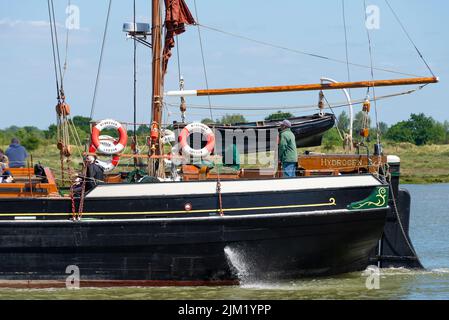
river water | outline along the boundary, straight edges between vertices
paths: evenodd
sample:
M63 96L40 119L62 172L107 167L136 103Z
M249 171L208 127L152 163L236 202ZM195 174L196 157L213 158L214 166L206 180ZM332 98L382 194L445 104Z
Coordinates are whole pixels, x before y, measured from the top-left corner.
M367 281L367 275L362 273L349 274L328 278L310 279L291 282L263 283L245 281L244 276L242 285L234 287L213 287L209 288L197 287L175 288L141 288L58 290L12 290L0 289L0 299L155 299L162 300L205 299L209 300L220 299L233 300L237 299L260 300L315 299L415 299L449 300L449 184L438 185L412 185L402 186L412 193L412 211L410 233L414 246L427 270L423 271L414 271L403 269L393 269L381 270L379 282ZM366 283L379 288L368 290ZM238 267L240 261L235 261Z

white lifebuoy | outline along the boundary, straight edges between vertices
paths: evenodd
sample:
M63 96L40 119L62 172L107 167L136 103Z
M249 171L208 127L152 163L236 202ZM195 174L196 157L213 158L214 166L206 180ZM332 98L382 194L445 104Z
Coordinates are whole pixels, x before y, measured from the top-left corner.
M103 168L104 172L107 173L113 171L118 165L120 161L120 155L112 155L110 160L108 161L103 161L96 159L95 163ZM95 153L98 151L97 150L93 144L92 144L89 149L89 153ZM106 143L108 144L111 143L109 140L100 140L100 142L101 144ZM101 139L101 137L105 137L103 135L99 138Z
M116 155L122 152L125 148L127 144L128 136L126 131L122 125L117 121L110 119L106 119L97 124L92 130L92 143L96 150L101 153L108 155ZM101 143L100 134L103 129L116 129L119 134L119 138L117 143Z
M182 131L179 137L179 142L180 148L184 154L199 158L206 157L210 155L214 151L215 145L215 136L213 132L207 125L200 123L193 123L186 126ZM204 148L199 150L191 148L188 142L188 137L194 133L200 133L205 136L207 140L207 144Z

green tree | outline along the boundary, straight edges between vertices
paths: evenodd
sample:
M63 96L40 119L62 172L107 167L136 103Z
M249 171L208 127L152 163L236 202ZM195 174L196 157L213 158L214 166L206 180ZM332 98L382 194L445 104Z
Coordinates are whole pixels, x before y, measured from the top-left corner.
M343 143L337 129L335 127L325 133L323 137L323 141L322 145L324 149L324 150L329 151L334 149L335 147L344 145L343 144Z
M22 140L21 143L27 150L31 152L37 150L41 144L41 140L35 136L33 135L29 135Z
M45 138L48 140L52 140L56 139L57 135L57 125L53 124L51 125L50 125L46 131L44 131Z
M435 144L445 144L446 142L447 132L443 123L438 123L440 122L435 121L432 130L432 137L429 142Z
M413 136L414 138L415 144L419 146L424 145L431 141L433 137L432 136L433 131L434 121L431 117L427 117L422 113L418 115L412 113L409 123L413 132Z
M247 121L243 115L239 114L234 114L230 115L226 114L228 115L223 116L221 120L220 119L220 123L225 124L234 124L247 123Z
M398 142L402 142L415 143L414 136L414 134L410 126L408 121L402 121L391 127L386 135L386 138L393 141Z
M288 112L285 112L279 111L277 112L272 114L265 118L266 121L279 121L287 119L295 117L294 116L294 115Z
M73 122L74 124L77 128L85 133L90 134L91 128L90 124L91 120L90 118L81 116L77 116L73 117Z
M388 132L389 128L388 124L384 122L380 122L379 125L379 130L381 134L381 135L385 136Z
M412 114L409 120L401 122L395 125L388 130L387 138L397 142L409 142L419 146L431 143L440 144L446 142L447 132L444 125L436 121L431 117L427 117L422 113L420 114Z
M209 118L204 118L206 119L201 120L201 124L202 123L207 125L215 123L215 121Z
M350 119L346 112L344 111L338 116L337 121L337 127L338 127L340 131L347 132L349 132L350 123Z
M449 121L446 120L443 124L445 132L445 144L449 144Z

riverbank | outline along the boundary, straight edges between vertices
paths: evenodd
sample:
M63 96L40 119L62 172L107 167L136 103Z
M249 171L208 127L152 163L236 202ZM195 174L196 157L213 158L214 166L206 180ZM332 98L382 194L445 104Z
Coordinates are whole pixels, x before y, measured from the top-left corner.
M410 144L398 144L396 145L386 146L385 151L388 154L394 154L399 156L402 161L401 172L402 170L402 176L401 183L406 184L422 184L445 183L449 183L449 145L436 145L422 146L418 147Z
M401 169L402 176L401 183L406 184L422 184L449 183L449 145L439 145L417 146L408 143L388 144L384 144L384 153L392 155L396 155L400 157L402 162ZM32 153L33 159L33 163L40 163L53 169L57 172L60 165L59 152L55 145L42 146ZM338 147L332 150L328 150L324 153L341 153L344 151ZM81 158L78 154L73 160L74 168L81 162ZM319 152L324 151L318 148L313 150ZM6 150L6 146L0 146L0 148ZM299 151L304 153L304 150Z

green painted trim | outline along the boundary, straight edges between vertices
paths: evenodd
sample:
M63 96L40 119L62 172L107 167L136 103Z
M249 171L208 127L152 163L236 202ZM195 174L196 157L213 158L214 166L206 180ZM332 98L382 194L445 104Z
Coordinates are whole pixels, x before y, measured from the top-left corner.
M374 209L385 208L388 206L389 198L389 187L377 187L373 192L367 199L357 202L353 203L348 206L348 210L363 210Z

